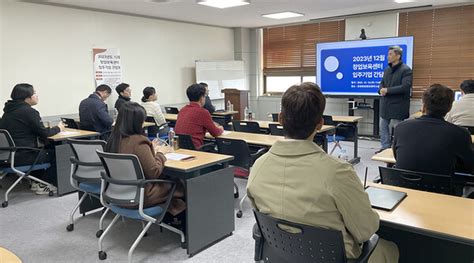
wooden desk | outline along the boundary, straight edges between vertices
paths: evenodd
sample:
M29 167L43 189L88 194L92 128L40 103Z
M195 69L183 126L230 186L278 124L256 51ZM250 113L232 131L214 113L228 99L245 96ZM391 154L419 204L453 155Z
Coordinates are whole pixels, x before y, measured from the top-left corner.
M70 181L70 172L71 166L69 158L74 156L71 148L66 142L67 139L72 138L76 139L83 138L94 138L99 136L100 134L96 132L74 129L66 128L65 131L57 134L47 138L52 145L54 150L55 160L55 164L49 169L55 174L56 178L57 194L60 195L76 191L76 189L71 186Z
M259 125L261 129L269 129L269 124L273 124L282 125L278 122L269 121L259 120L248 120L252 122L257 122ZM322 133L335 129L335 126L327 125L323 125L323 126L319 131L318 129L318 133Z
M393 151L390 147L389 149L386 149L381 152L378 153L371 157L371 160L385 162L383 163L391 164L395 164L396 162L395 158L394 157Z
M176 122L178 114L174 114L164 113L164 116L167 121Z
M248 144L271 147L275 142L279 140L283 140L285 138L282 136L278 136L263 134L249 133L241 132L229 131L225 131L224 134L220 135L219 138L230 139L238 139L246 141ZM214 138L208 133L207 132L206 137L207 138Z
M350 123L356 123L364 117L360 116L342 116L332 115L333 121L337 122Z
M472 262L472 252L474 248L474 200L470 199L421 191L380 184L370 184L371 186L405 192L407 193L407 197L392 211L376 210L380 217L380 229L381 237L385 237L390 240L394 240L399 246L401 254L401 262Z
M22 261L14 254L10 251L2 247L0 247L0 263L21 263Z
M416 112L410 115L409 118L412 119L421 117L423 114L421 111L417 111L419 112Z
M233 168L228 166L229 162L235 158L232 156L195 151L180 149L174 152L195 156L195 159L179 161L166 161L163 173L167 176L181 179L184 183L186 206L186 224L187 228L186 235L186 242L187 254L191 256L206 248L224 238L231 235L235 228L234 215L234 200L233 191L234 187Z
M217 116L233 116L231 115L236 114L240 112L238 111L226 111L222 112L214 111L216 112L212 113L212 115Z

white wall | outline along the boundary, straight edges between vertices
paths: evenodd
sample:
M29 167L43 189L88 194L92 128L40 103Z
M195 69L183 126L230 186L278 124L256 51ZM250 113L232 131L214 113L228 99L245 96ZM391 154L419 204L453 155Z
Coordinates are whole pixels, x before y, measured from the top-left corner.
M382 14L362 16L354 17L346 19L345 32L345 40L352 40L359 39L360 33L360 29L364 27L366 34L367 38L375 38L390 37L394 37L398 35L398 13L390 13L386 14Z
M159 89L159 104L181 104L187 101L185 93L186 87L195 81L194 61L199 59L204 60L232 60L234 56L234 48L233 29L228 29L106 13L26 3L20 3L10 0L1 0L0 5L3 10L1 17L2 22L0 48L3 55L0 72L2 72L0 101L5 101L14 84L20 82L30 82L38 90L40 102L37 108L43 116L77 113L79 102L94 90L92 55L91 51L93 47L119 48L121 53L123 77L124 82L131 84L132 90L132 100L139 101L142 95L142 90L147 84Z

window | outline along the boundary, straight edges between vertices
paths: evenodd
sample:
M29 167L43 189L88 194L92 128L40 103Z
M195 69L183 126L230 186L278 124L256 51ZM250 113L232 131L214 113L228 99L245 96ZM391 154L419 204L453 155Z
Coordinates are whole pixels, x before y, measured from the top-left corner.
M316 44L322 42L328 42L343 41L345 37L345 20L325 22L307 24L267 28L263 29L263 60L265 84L264 89L264 93L279 93L283 92L289 87L294 84L295 79L299 79L297 83L308 80L315 82ZM287 83L292 83L290 86L284 87Z
M399 14L399 36L414 36L413 90L413 98L421 98L422 94L427 87L432 84L437 83L445 85L453 89L458 89L460 84L463 80L472 78L474 74L474 5L462 6L436 9L424 11L403 12Z

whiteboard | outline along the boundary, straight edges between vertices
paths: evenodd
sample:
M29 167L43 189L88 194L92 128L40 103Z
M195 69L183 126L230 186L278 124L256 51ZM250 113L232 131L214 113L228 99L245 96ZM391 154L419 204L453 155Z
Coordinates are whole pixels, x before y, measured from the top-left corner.
M208 84L209 92L209 97L212 99L220 99L224 98L224 94L220 90L228 88L233 88L242 90L247 89L245 84L245 80L244 61L196 61L196 83L204 82Z

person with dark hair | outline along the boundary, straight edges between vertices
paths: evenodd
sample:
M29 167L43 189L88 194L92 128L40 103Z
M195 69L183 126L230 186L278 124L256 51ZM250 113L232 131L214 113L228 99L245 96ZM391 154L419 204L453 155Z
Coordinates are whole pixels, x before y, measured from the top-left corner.
M462 95L462 98L458 101L454 102L451 111L447 114L445 118L448 122L461 126L467 126L474 127L474 80L470 79L471 80L465 80L461 83L460 87Z
M116 91L119 96L115 103L114 108L118 111L119 111L122 104L131 100L131 91L132 91L129 84L125 83L122 83L118 85L117 84Z
M153 117L157 125L160 126L166 123L166 121L161 108L159 104L157 102L157 96L155 88L151 87L146 87L143 91L142 103L141 104L145 109L148 117Z
M344 240L346 255L349 259L357 258L361 253L361 244L369 239L377 230L379 226L379 215L371 209L370 201L353 167L348 163L329 155L313 142L314 136L323 124L322 116L325 109L326 101L318 86L313 83L306 82L291 87L284 93L281 103L282 108L279 118L285 132L285 139L275 142L268 152L256 160L251 170L247 186L247 193L255 209L276 218L307 225L321 227L341 231ZM393 243L381 239L368 262L398 262L398 247ZM287 231L299 231L291 228Z
M105 101L110 95L112 91L108 85L103 84L98 86L93 94L89 95L89 97L81 101L79 108L80 125L81 129L99 132L102 133L110 131L113 123L113 119L108 112L107 105Z
M473 173L474 161L474 154L471 148L471 138L469 132L465 129L445 121L444 117L450 111L454 98L454 92L445 86L438 84L433 84L424 92L423 97L422 116L418 118L405 121L399 124L395 129L394 136L393 151L396 162L396 167L402 169L430 173L446 175L452 175L455 171Z
M215 111L215 107L213 105L211 100L209 96L209 90L208 85L209 84L202 82L198 84L202 86L206 89L205 103L203 107L204 108L209 111L210 114L213 114Z
M0 129L4 129L9 132L16 146L39 148L38 139L46 139L64 130L64 125L61 121L57 126L47 128L44 126L38 111L32 107L38 104L38 96L35 90L31 84L23 83L15 85L11 93L11 100L5 102L4 113L0 121ZM15 155L15 166L32 165L37 155L37 152L26 151L18 151ZM48 149L44 149L36 163L42 163L51 162L54 154ZM34 185L37 194L48 194L50 190L54 190L45 185ZM43 173L40 171L33 174L36 177L43 177Z
M184 134L191 135L193 143L197 150L203 143L204 136L208 131L212 136L217 137L223 133L223 128L212 120L210 113L206 109L202 108L205 103L206 88L199 84L193 84L187 88L186 93L190 103L180 110L176 121L175 130L177 134Z
M105 148L105 151L113 153L135 154L138 157L146 179L155 179L162 178L162 172L165 166L166 158L162 152L160 152L157 144L153 143L145 136L143 126L146 116L145 109L137 103L133 102L129 102L122 105L119 111L116 122ZM145 187L145 192L144 207L149 207L164 203L171 188L168 184L163 184L158 183L154 184L147 184ZM186 206L183 200L177 198L183 196L182 185L180 187L175 193L176 198L172 200L168 211L173 215L177 215L184 210Z
M403 51L401 47L397 46L390 46L387 58L388 62L388 66L384 71L383 77L380 83L379 94L381 95L380 104L380 129L381 149L377 153L391 147L391 131L400 122L409 117L410 98L412 86L412 71L410 67L402 62L402 57Z

